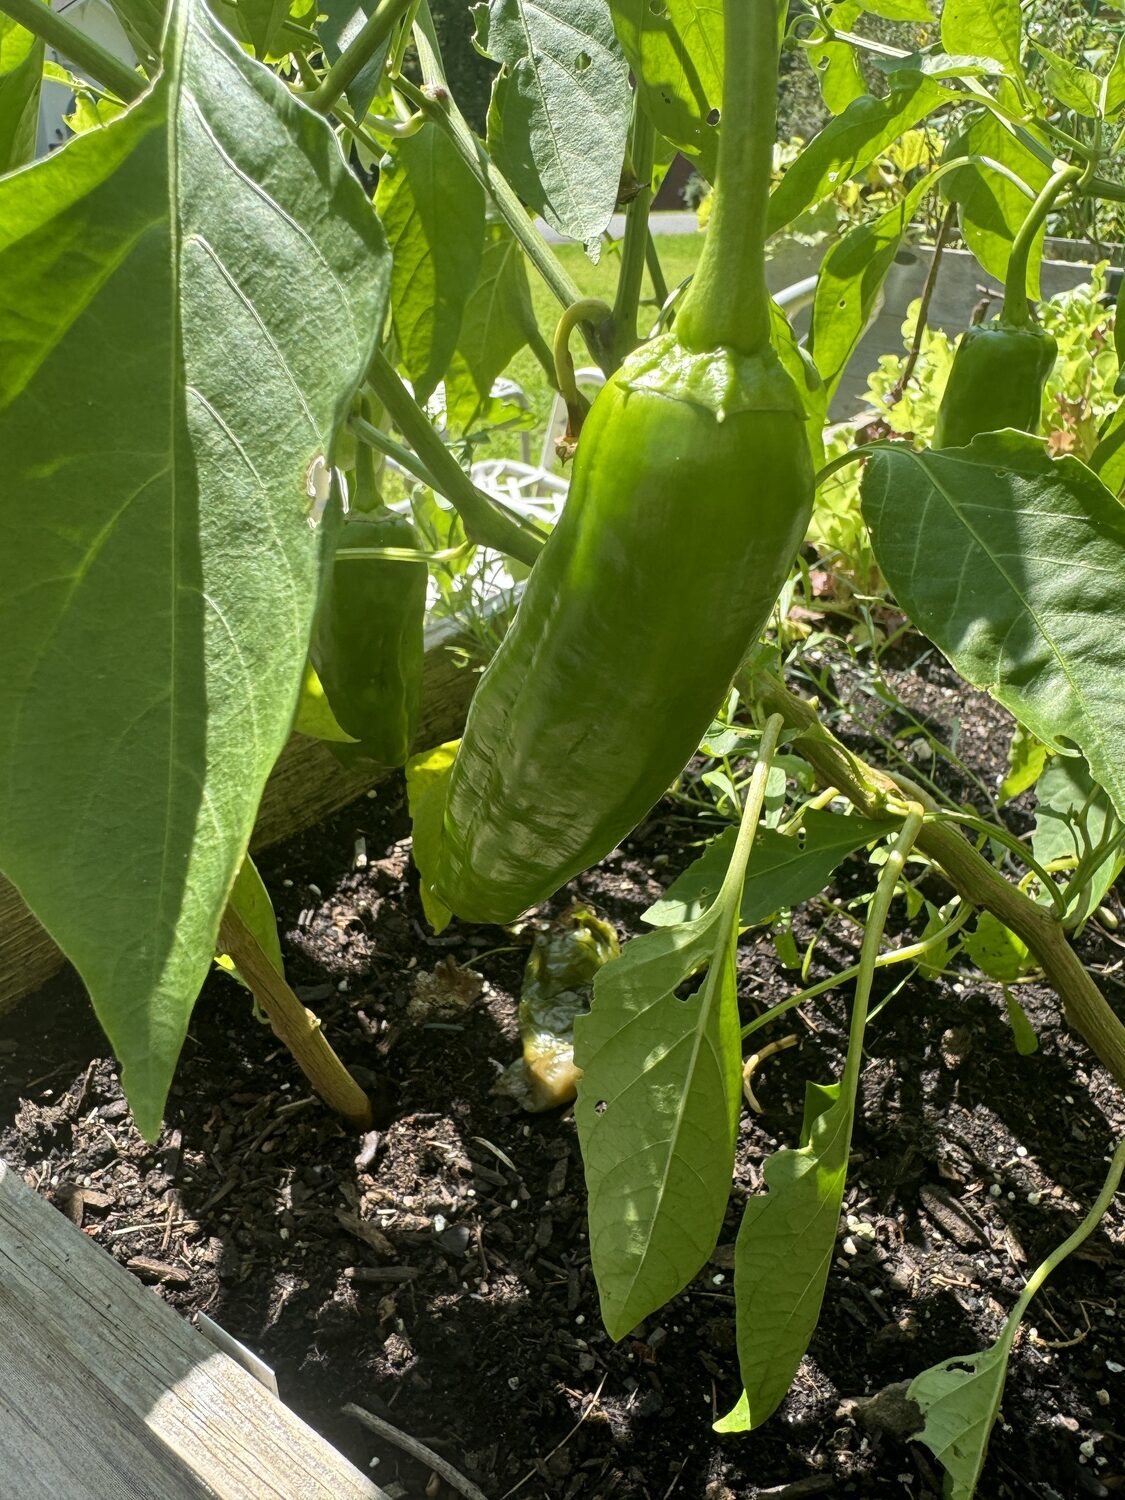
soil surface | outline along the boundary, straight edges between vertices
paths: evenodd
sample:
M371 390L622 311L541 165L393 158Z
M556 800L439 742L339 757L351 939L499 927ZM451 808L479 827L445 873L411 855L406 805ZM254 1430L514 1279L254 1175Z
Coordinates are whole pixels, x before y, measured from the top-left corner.
M686 1292L615 1347L602 1329L588 1255L582 1169L571 1110L530 1116L492 1087L518 1050L516 1005L531 932L453 927L435 939L421 916L402 781L393 781L260 861L277 909L289 978L376 1102L377 1130L361 1140L330 1117L233 981L216 973L200 997L157 1146L134 1132L107 1046L75 977L65 973L0 1021L0 1154L62 1212L187 1316L202 1310L274 1367L284 1399L394 1495L452 1496L428 1469L340 1413L355 1402L435 1449L493 1499L557 1500L941 1495L940 1473L929 1453L896 1433L893 1399L868 1399L938 1361L991 1343L1031 1269L1072 1230L1102 1184L1107 1154L1125 1125L1120 1094L1061 1019L1054 994L1030 984L1018 992L1041 1045L1031 1057L1015 1052L999 988L972 974L906 981L870 1025L845 1208L820 1325L784 1406L753 1436L717 1437L710 1425L738 1396L731 1283L732 1246L746 1195L760 1188L763 1157L798 1140L805 1083L839 1076L851 986L828 992L764 1035L799 1039L759 1067L753 1082L762 1113L743 1112L732 1207L712 1262ZM1041 1291L1018 1338L979 1496L1060 1500L1125 1493L1122 1215L1118 1208ZM822 683L854 710L833 725L878 762L896 740L923 773L982 811L1002 772L1012 722L985 699L966 693L939 657L912 652L887 669L887 683L923 727L955 749L964 769L928 755L910 721L834 657ZM644 910L720 821L682 800L667 800L620 850L544 908L547 917L579 895L629 938ZM816 939L808 983L855 962L861 929L836 908L871 888L875 874L863 856L842 865L825 901L809 903L792 921L798 951ZM739 945L739 995L746 1019L802 986L762 928ZM1079 946L1106 993L1120 1009L1123 942L1091 924ZM898 901L886 945L919 935ZM903 971L882 970L876 997L891 995Z

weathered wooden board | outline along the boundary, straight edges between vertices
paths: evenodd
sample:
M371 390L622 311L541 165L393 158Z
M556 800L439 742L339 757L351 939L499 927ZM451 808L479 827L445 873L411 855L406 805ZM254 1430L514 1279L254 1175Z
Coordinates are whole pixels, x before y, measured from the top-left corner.
M323 743L294 734L279 759L262 798L252 848L261 849L312 826L365 791L388 774L371 765L346 770ZM62 966L64 957L9 883L0 875L0 1014L37 988ZM459 663L476 644L440 627L431 633L427 650L422 715L416 746L424 749L456 736L460 732L478 673Z
M386 1495L258 1383L29 1188L0 1160L0 1493L18 1500L328 1500L386 1500Z

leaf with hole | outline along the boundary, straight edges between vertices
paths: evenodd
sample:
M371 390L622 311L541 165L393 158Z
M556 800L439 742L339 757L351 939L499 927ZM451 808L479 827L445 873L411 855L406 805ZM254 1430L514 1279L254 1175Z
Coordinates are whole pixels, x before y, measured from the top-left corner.
M608 225L617 200L630 114L628 68L615 34L607 0L569 0L565 7L536 0L490 0L473 8L476 48L502 66L494 82L488 117L488 143L497 163L523 201L562 233L593 248Z
M152 1139L195 998L212 962L220 917L246 849L261 793L293 722L334 507L318 529L310 525L309 471L322 460L368 363L384 313L389 266L384 237L329 128L218 27L200 0L180 0L170 18L162 74L149 93L115 121L0 183L0 434L9 499L0 516L0 623L9 659L0 681L0 866L80 973L119 1058L138 1129ZM59 389L81 389L60 420Z
M977 437L969 448L919 453L902 446L872 453L861 483L862 504L877 560L902 607L972 685L987 690L1048 746L1066 753L1077 744L1120 815L1125 808L1125 769L1120 728L1125 719L1125 622L1118 605L1118 582L1125 574L1125 508L1076 457L1051 458L1036 437L1009 431Z
M692 161L709 181L714 181L723 74L723 21L721 0L610 0L613 22L648 115L659 133Z

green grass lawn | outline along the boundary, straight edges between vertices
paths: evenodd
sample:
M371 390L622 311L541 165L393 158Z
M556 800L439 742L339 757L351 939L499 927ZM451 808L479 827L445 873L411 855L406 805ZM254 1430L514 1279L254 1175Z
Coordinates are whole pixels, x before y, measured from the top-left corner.
M619 266L618 243L603 247L599 264L592 264L579 244L566 244L552 247L584 295L600 298L609 304L613 302ZM554 395L538 360L526 348L518 354L505 373L526 391L536 421L531 436L532 461L537 460ZM703 239L702 234L657 236L656 243L666 281L670 289L695 270ZM533 303L539 326L549 346L562 309L532 267L527 267ZM520 457L520 439L516 433L500 432L478 451L478 457ZM640 331L646 332L657 311L650 280L646 271L643 293L648 305L641 305ZM587 352L576 334L571 346L578 366L591 363Z

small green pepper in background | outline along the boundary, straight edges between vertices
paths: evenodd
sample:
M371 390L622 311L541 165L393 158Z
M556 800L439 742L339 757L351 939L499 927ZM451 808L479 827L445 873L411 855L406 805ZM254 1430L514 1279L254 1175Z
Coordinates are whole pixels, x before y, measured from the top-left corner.
M405 517L385 510L352 518L343 527L315 621L311 656L333 714L342 728L361 743L348 752L362 754L386 767L405 764L417 726L421 706L427 578L426 562L355 556L356 551L391 548L417 551L418 543L412 523Z
M965 447L980 433L1012 428L1032 433L1039 432L1044 387L1057 358L1057 341L1033 319L1026 294L1028 256L1035 237L1061 189L1081 176L1081 169L1066 165L1053 174L1036 200L1014 240L1006 278L1003 308L998 318L969 328L958 344L936 422L933 443L934 448Z
M815 484L800 394L770 344L771 314L765 278L765 223L775 129L778 46L778 0L728 0L726 58L716 206L698 270L672 330L631 354L597 395L582 431L564 513L535 565L512 626L477 688L450 780L435 868L425 874L444 904L467 921L508 922L609 853L648 813L694 753L743 658L768 620L809 522Z

